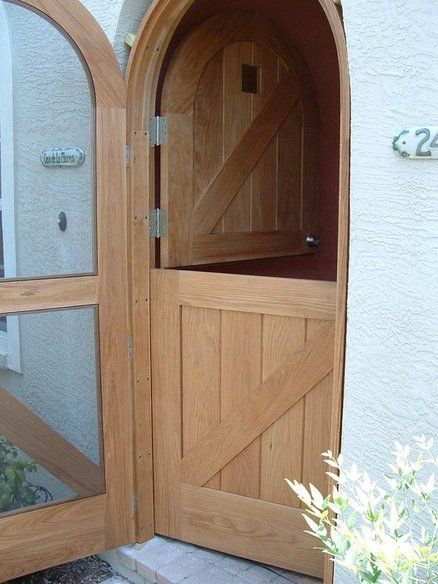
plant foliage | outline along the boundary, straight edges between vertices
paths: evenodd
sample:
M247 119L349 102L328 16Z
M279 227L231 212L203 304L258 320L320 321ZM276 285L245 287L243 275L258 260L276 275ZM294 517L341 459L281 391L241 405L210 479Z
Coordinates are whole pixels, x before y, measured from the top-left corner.
M40 502L47 502L53 500L53 498L48 490L43 487L36 486L29 481L28 476L36 472L39 468L34 462L30 462L20 456L18 451L14 445L0 435L0 513L11 511L21 508L35 505Z
M433 440L423 436L415 439L414 446L406 446L396 443L394 463L390 465L390 473L384 477L386 485L385 490L373 482L368 473L359 471L356 465L346 470L341 456L337 461L330 451L323 454L326 463L332 470L326 474L336 482L332 492L326 498L311 484L308 489L297 481L286 481L307 508L304 517L309 527L308 533L320 540L323 544L322 551L331 555L336 563L344 566L355 575L360 583L411 584L438 584L438 506L435 476L438 465L438 456L433 454Z

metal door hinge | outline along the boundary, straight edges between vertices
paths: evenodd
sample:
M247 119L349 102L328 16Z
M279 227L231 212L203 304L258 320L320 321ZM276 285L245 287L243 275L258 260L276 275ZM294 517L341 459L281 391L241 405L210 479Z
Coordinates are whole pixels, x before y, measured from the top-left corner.
M128 358L131 359L133 358L134 352L134 340L132 336L129 336L128 339Z
M167 215L166 211L159 209L155 209L150 211L149 218L149 234L151 238L157 238L166 237L168 233L168 226Z
M150 118L149 131L149 141L151 146L159 146L167 143L168 131L167 120L168 119L164 117L157 116Z
M130 145L126 145L125 150L125 166L127 167L131 167L132 157L132 146Z
M138 493L134 492L132 494L132 503L134 512L137 511L138 505L138 501L137 494Z

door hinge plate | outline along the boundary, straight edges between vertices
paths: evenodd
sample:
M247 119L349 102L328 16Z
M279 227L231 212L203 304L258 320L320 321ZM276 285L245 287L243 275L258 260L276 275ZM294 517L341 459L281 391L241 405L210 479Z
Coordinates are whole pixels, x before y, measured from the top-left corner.
M149 141L151 146L159 146L167 143L168 131L167 118L165 117L155 116L150 119L149 130Z
M128 339L128 358L131 359L133 358L134 352L134 340L132 336L129 336Z
M167 215L166 211L159 209L154 209L150 211L149 218L149 234L151 238L160 238L168 236L168 224Z

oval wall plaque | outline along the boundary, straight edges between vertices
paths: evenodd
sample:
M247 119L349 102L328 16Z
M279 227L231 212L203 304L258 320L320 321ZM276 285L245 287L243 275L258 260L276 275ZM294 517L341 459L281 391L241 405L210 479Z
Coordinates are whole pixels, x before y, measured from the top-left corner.
M393 149L401 156L405 158L418 159L438 159L438 126L419 126L403 130L393 141Z
M69 167L78 168L85 162L85 152L81 148L75 147L70 147L68 148L55 148L44 150L41 156L41 161L44 167L56 168L63 167Z

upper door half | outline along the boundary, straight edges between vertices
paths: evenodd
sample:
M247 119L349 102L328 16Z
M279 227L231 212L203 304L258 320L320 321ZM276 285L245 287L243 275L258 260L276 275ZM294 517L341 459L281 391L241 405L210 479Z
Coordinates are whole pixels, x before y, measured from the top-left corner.
M319 118L316 98L306 66L286 35L272 22L252 12L218 14L202 24L181 43L171 61L165 77L161 109L168 122L168 142L161 149L161 207L168 212L169 236L161 241L161 260L164 268L308 253L306 236L315 229L315 201L318 184L318 166Z

